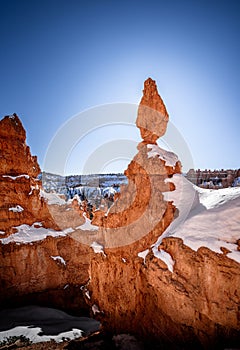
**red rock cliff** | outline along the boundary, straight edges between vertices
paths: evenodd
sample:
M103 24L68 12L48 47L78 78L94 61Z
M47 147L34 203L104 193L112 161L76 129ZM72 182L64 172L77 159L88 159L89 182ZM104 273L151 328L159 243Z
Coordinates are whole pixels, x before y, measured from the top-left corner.
M95 212L92 224L100 226L98 230L86 233L75 228L84 222L80 214L76 217L75 212L80 212L79 208L71 209L66 205L58 208L54 205L52 211L62 230L74 226L74 232L56 237L52 236L29 244L18 244L14 242L1 244L0 257L1 274L0 279L0 301L3 305L6 300L14 300L19 296L37 295L46 292L58 291L55 300L59 306L67 303L70 299L75 301L75 308L83 306L83 292L88 289L87 298L89 306L96 310L96 304L100 311L98 315L106 329L114 333L134 333L151 340L155 339L162 348L173 349L221 348L228 345L230 340L233 345L239 344L240 320L239 312L240 290L240 264L227 257L227 253L219 254L203 247L195 251L190 248L179 238L165 237L157 249L164 259L159 259L153 251L152 246L179 214L172 202L164 199L164 193L174 191L175 187L170 178L181 172L181 164L173 153L164 151L156 145L157 138L163 135L166 129L168 118L166 108L158 92L154 81L149 79L145 82L143 94L138 113L137 122L143 140L138 146L138 152L129 165L125 173L130 181L122 190L106 217L102 211ZM4 159L1 180L2 230L27 220L31 223L41 214L42 205L36 185L36 175L34 167L38 169L25 144L25 134L16 118L4 118L4 129L9 128L13 136L19 129L18 141L13 141L16 147L21 148L22 160L28 163L25 168L23 162L14 161L10 143L4 130L1 139L1 155ZM9 208L18 206L29 209L30 216L23 217L10 217ZM96 253L89 246L94 239L97 243L93 246ZM34 207L33 199L38 202ZM12 214L25 215L18 212ZM34 208L38 208L35 215Z
M31 156L30 150L26 143L26 133L18 116L16 114L7 116L0 121L0 231L4 231L6 236L11 232L13 227L23 224L28 224L32 225L34 222L41 221L47 227L56 227L52 220L45 203L40 197L40 191L41 183L37 178L40 171L36 156Z
M0 122L0 237L3 241L0 245L0 306L13 305L21 302L35 303L39 302L48 305L63 308L84 307L85 303L80 287L87 283L90 254L90 247L82 245L77 241L72 239L63 231L59 231L58 223L61 229L68 229L75 221L76 227L84 222L83 218L70 207L53 205L50 209L45 199L40 196L41 183L36 176L41 172L36 157L31 156L30 150L26 143L26 133L18 116L13 115L4 117ZM14 239L14 235L24 235L24 239L18 238ZM18 225L23 225L22 230ZM50 229L58 229L56 231Z
M168 348L215 348L222 345L230 339L236 344L239 339L240 324L239 311L240 289L240 265L222 254L217 254L206 248L201 248L196 252L184 245L180 238L164 238L159 248L164 256L166 261L157 258L152 251L152 246L179 213L171 202L164 201L163 192L174 190L174 184L164 181L180 171L181 166L173 154L164 152L156 146L156 139L165 133L168 117L166 109L158 93L155 82L149 78L144 84L143 97L140 104L137 121L143 140L138 147L139 151L125 172L129 180L129 185L121 191L121 195L114 204L107 217L97 214L96 223L104 228L102 243L105 247L104 254L96 254L91 260L89 273L91 278L89 286L91 296L90 305L97 304L102 313L98 314L106 328L114 332L132 332L150 339L157 339L159 343ZM174 262L174 268L170 265Z

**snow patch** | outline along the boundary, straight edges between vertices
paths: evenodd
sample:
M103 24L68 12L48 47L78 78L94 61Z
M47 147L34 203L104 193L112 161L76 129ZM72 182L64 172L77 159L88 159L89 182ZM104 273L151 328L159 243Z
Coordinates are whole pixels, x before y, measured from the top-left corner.
M4 235L6 233L4 231L0 231L0 235Z
M32 194L34 190L39 190L39 186L37 183L36 186L31 186L31 192L30 190L29 195L33 195Z
M103 245L100 244L94 241L91 245L91 247L94 251L96 253L102 253L106 258L105 252L104 254L104 249Z
M149 249L147 249L143 251L138 253L138 257L142 258L144 261L144 265L145 263L146 257L149 252Z
M126 263L126 259L124 258L122 258L122 260L125 264Z
M15 212L20 212L24 211L24 207L23 209L20 205L15 206L17 207L12 207L7 210L17 213Z
M32 225L35 227L42 227L42 225L43 227L42 222L36 222Z
M170 254L165 251L162 249L158 250L158 247L154 246L153 248L153 252L154 256L163 261L167 266L169 271L173 273L173 269L174 263L175 263Z
M92 307L92 311L94 315L101 312L96 304L93 304Z
M67 228L62 231L67 234L73 233L75 230L71 227Z
M103 189L102 188L102 192L103 196L107 196L105 195L109 196L107 197L114 196L117 191L112 187L107 187Z
M165 166L169 166L174 167L178 161L178 158L176 154L172 152L164 150L157 145L149 144L148 143L147 148L151 150L148 153L148 158L154 157L158 156L161 160L165 161Z
M71 331L64 332L57 335L40 335L42 331L43 330L39 327L23 326L19 326L5 331L0 332L0 342L6 341L9 337L18 337L23 336L28 339L33 343L46 342L53 340L58 343L61 342L66 339L71 340L76 339L80 337L82 337L83 331L78 329L73 328Z
M6 175L2 175L2 177L7 178L9 178L13 180L17 180L16 179L24 177L24 178L28 179L31 177L29 175L25 174L20 174L22 175L14 176Z
M89 290L86 290L85 293L86 297L90 300L91 299Z
M228 188L215 190L203 189L193 185L185 178L181 174L176 174L171 178L164 181L169 182L173 182L175 186L175 191L164 192L164 199L172 201L178 210L178 215L169 226L153 247L154 252L161 243L163 238L168 236L181 238L185 245L196 251L201 247L205 247L219 254L223 254L221 247L227 248L230 252L226 256L240 263L240 252L238 251L237 240L239 239L240 221L240 188ZM156 256L160 258L160 256L157 252Z
M48 193L42 190L40 190L40 196L46 200L49 206L50 205L65 205L66 203L66 201L65 200L61 198L55 193Z
M26 244L46 239L46 237L50 236L53 237L62 237L67 235L67 233L63 231L56 231L51 229L47 229L42 227L35 227L34 225L39 223L35 223L31 226L25 224L15 227L17 230L17 232L8 236L8 237L0 239L1 244L8 244L12 242Z
M83 215L85 219L85 223L80 226L76 227L76 229L91 231L95 231L99 229L99 227L91 224L91 220L87 218L86 214L84 213Z
M60 256L51 256L51 257L54 261L58 261L62 263L62 264L66 266L66 261Z

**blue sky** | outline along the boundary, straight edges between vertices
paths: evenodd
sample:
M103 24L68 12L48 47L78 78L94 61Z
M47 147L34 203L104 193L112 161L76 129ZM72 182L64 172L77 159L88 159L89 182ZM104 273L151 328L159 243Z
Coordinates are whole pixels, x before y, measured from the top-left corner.
M73 116L89 108L99 105L120 102L136 104L141 100L143 83L149 76L156 80L159 92L164 100L170 115L170 119L186 141L191 151L196 168L240 168L239 141L240 120L239 116L240 50L240 2L236 0L188 0L150 1L103 0L99 1L63 0L0 0L0 46L1 54L0 77L0 117L16 112L20 116L27 131L27 140L33 154L37 154L41 167L50 142L59 129ZM112 131L113 138L129 138L130 131L126 133L124 128L119 127L116 133ZM92 132L89 141L96 148L100 146ZM81 157L74 162L81 163ZM73 171L70 166L66 171Z

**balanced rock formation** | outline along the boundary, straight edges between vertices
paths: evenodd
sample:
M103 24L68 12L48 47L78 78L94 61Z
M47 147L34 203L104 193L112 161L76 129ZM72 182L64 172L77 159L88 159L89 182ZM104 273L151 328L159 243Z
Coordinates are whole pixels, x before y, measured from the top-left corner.
M155 81L149 78L144 82L143 96L140 103L138 111L138 116L136 122L137 127L140 129L141 136L144 142L149 143L155 143L157 139L165 134L169 117L166 108L162 99L158 93L157 88Z
M37 177L40 172L40 168L38 164L36 156L31 156L29 146L26 145L26 133L18 116L16 114L7 116L0 121L0 230L3 234L7 235L11 233L13 227L23 224L27 224L31 225L35 222L41 221L47 227L57 227L52 220L51 216L48 212L46 204L40 195L41 182Z
M144 140L138 146L138 152L128 166L127 170L123 173L128 177L128 185L123 186L108 214L100 210L94 213L92 224L100 226L97 240L107 248L116 248L120 247L136 255L137 249L140 245L143 250L156 240L172 221L174 217L175 209L171 202L164 201L163 197L163 193L174 189L174 185L166 180L174 175L181 172L181 164L176 155L171 152L165 151L156 145L156 139L166 131L168 116L165 105L158 93L155 81L149 78L144 84L143 97L139 106L137 119L136 123ZM131 243L131 248L126 249L124 248Z
M240 320L239 313L240 291L239 237L237 237L237 209L240 204L240 193L231 193L231 203L235 204L234 211L226 200L225 191L217 204L222 206L202 217L204 208L195 189L181 174L181 164L176 155L160 148L156 143L158 137L164 135L169 115L153 80L149 78L144 85L143 97L138 110L137 123L143 139L138 146L138 151L125 172L128 179L128 185L123 186L113 205L108 211L93 211L93 221L84 212L83 204L74 199L71 207L66 203L60 205L52 204L47 207L45 201L39 197L39 190L36 186L37 165L25 145L25 134L20 126L18 142L14 144L23 150L18 153L24 155L25 165L14 160L11 155L11 143L7 137L7 132L3 131L1 141L9 151L5 153L2 145L1 152L4 166L1 175L1 230L23 223L33 225L28 229L25 225L17 230L19 234L2 235L0 247L0 304L4 306L17 300L46 303L43 305L65 308L75 307L75 311L87 307L101 322L105 330L115 334L122 333L132 333L151 342L155 341L160 347L170 349L205 349L237 347L240 340ZM228 218L230 213L234 213L234 235L224 231L224 243L216 236L215 227L220 230L222 211ZM179 220L188 215L194 219L197 209L199 210L197 223L200 227L196 236L190 219L188 240L183 240L185 226L179 228ZM51 213L61 230L44 229L45 206ZM4 118L4 129L8 126L11 136L20 124L19 118ZM204 237L203 243L198 241L204 233L209 234L207 228L212 230L210 236ZM12 214L20 215L18 219L9 215L10 208L15 208ZM216 251L212 250L213 240L217 245ZM179 231L183 236L169 233ZM23 217L26 208L30 214ZM214 205L212 197L208 205ZM193 195L189 196L188 187ZM40 223L34 225L37 218ZM185 204L189 206L186 211Z
M156 139L165 132L168 115L165 107L157 91L155 82L149 79L144 84L143 97L140 104L137 121L143 140L138 146L138 152L125 172L130 184L123 188L107 216L98 211L93 221L99 226L99 241L103 248L91 259L90 266L91 279L88 287L90 291L89 305L98 305L100 312L98 316L108 331L117 333L126 332L136 334L150 341L154 340L161 345L171 349L184 348L214 348L224 344L236 344L239 340L240 326L238 304L240 299L239 278L240 267L239 263L226 257L227 251L223 254L218 254L204 247L195 251L184 244L182 239L174 237L167 237L167 230L180 213L171 200L167 201L166 193L180 193L182 204L195 205L199 204L198 196L190 184L193 197L184 192L185 187L176 189L175 179L181 178L181 164L175 155L156 146ZM149 113L151 107L157 108Z

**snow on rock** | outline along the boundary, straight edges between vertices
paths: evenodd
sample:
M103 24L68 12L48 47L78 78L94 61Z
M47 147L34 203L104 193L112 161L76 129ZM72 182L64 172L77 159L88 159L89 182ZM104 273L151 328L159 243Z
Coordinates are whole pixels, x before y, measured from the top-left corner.
M8 244L12 242L21 243L26 244L42 240L49 236L53 237L66 236L67 234L66 230L60 231L56 231L51 229L47 229L42 227L35 227L36 222L31 226L25 224L15 227L17 230L17 232L8 236L8 237L0 239L1 244Z
M64 265L66 266L66 261L60 256L51 256L51 257L54 261L58 261Z
M158 250L159 249L155 246L154 245L153 250L154 256L163 261L167 266L169 271L173 273L174 260L172 259L171 255L162 249Z
M240 188L233 187L229 188L225 188L218 190L210 189L206 189L195 186L194 186L196 191L198 192L200 201L203 206L207 208L205 209L210 209L218 207L226 203L239 197L240 195Z
M64 233L69 234L74 232L75 230L71 227L64 229Z
M6 233L4 231L0 231L0 235L4 235Z
M167 228L164 232L159 238L153 247L154 252L154 247L158 247L161 243L163 238L168 237L166 236L171 236L171 232L172 232L182 224L186 219L191 211L199 205L199 199L198 194L191 183L181 174L174 174L172 178L167 178L164 182L171 182L176 186L174 191L163 192L164 200L168 201L172 201L178 210L178 215Z
M96 304L93 304L92 307L92 311L94 315L101 312Z
M33 191L35 190L39 190L39 185L37 184L34 186L31 185L31 191L27 194L32 195Z
M102 188L102 192L103 196L106 196L107 194L108 197L113 196L115 195L116 191L113 187L107 187L103 189Z
M42 225L43 227L42 222L36 222L32 225L37 228L38 227L42 227Z
M147 146L150 150L148 153L148 158L155 157L157 156L164 161L165 161L165 166L169 166L174 167L178 161L178 158L176 154L172 152L164 150L157 145L152 144L148 144Z
M96 253L102 253L106 258L105 252L104 254L104 249L103 245L100 244L94 241L91 245L91 247L94 251Z
M2 175L2 177L7 178L11 178L9 179L15 180L23 177L27 179L31 178L28 176L30 175L24 174L20 174L22 175L14 176L6 175Z
M240 251L238 251L237 240L239 239L240 225L240 188L228 188L215 190L211 190L199 188L193 185L181 175L175 174L173 177L166 180L168 182L173 182L175 186L175 191L164 192L164 199L173 201L179 212L177 217L169 226L155 244L153 248L155 252L164 237L172 236L183 239L184 244L196 251L201 247L206 247L215 252L222 254L221 247L227 248L230 252L226 256L240 263Z
M18 326L14 328L12 328L12 329L0 332L0 342L6 341L8 338L13 337L18 337L23 336L31 341L32 343L47 342L52 340L58 343L61 342L66 339L71 340L76 339L80 337L82 337L83 331L78 329L73 328L71 331L63 332L57 335L41 335L43 330L39 327L25 326Z
M55 193L48 193L42 190L40 190L40 196L46 200L48 205L65 205L66 203L66 201L64 199L60 198L60 196Z
M17 207L12 207L7 210L11 211L17 213L18 212L19 213L23 211L24 211L24 207L23 209L20 205L15 206Z
M99 227L91 224L91 220L87 218L87 217L85 213L83 215L85 219L85 223L80 226L79 225L76 229L91 231L94 231L99 229Z
M90 300L91 299L89 290L86 290L85 293L86 297Z
M146 257L149 252L149 249L147 249L143 251L138 253L138 257L142 258L144 261L144 265L145 263Z

